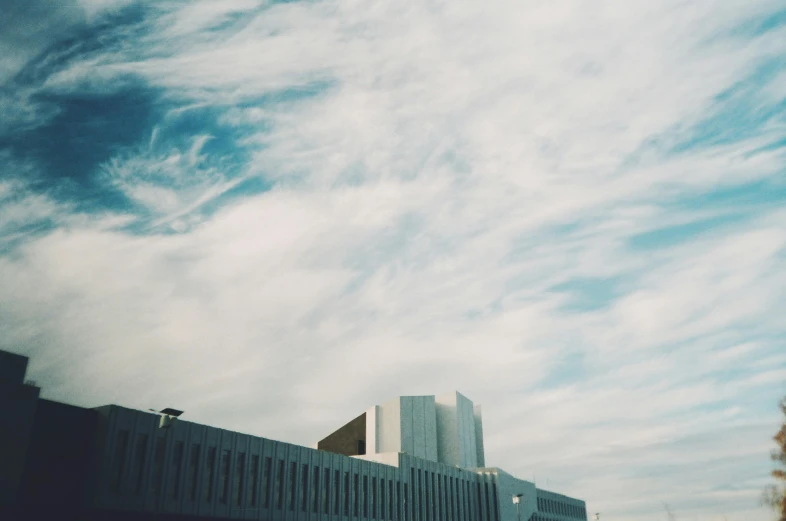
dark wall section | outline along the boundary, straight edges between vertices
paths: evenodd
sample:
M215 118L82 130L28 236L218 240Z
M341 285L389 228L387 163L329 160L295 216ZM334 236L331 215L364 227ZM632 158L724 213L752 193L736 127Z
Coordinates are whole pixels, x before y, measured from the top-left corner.
M10 353L0 351L0 511L17 502L31 432L33 426L40 389L23 383L28 358Z
M23 384L28 362L28 358L23 356L4 351L0 351L0 384Z
M348 456L365 454L366 432L366 413L363 413L317 443L317 449Z
M96 411L43 399L39 401L32 432L25 471L19 500L26 508L65 512L78 511L92 492L89 488L88 476L98 419L98 415Z
M28 358L0 350L0 516L2 520L53 519L68 521L79 519L86 499L92 496L90 466L94 464L98 415L96 411L39 398L40 388L24 383Z

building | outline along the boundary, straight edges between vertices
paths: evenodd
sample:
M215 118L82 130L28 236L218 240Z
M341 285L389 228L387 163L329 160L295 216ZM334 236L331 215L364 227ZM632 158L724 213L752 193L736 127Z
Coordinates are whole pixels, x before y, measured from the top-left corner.
M364 520L397 521L554 521L586 520L585 502L540 489L497 468L485 467L481 409L459 393L437 396L402 397L371 408L310 448L180 420L171 421L178 411L166 410L164 415L111 405L88 410L39 398L39 388L24 381L27 358L0 351L0 518L78 520L117 519L229 519L301 521L347 521Z
M363 456L372 461L389 461L397 453L406 453L430 461L467 469L484 467L484 452L482 436L482 422L480 408L458 392L440 396L401 396L382 405L374 406L317 444L317 448L350 456Z

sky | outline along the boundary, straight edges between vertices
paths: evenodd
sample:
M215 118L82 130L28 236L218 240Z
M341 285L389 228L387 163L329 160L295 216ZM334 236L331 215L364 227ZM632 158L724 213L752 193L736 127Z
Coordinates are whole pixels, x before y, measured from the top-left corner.
M667 520L666 504L679 521L766 521L774 518L758 501L769 480L771 438L778 429L778 401L786 392L786 11L783 0L489 0L140 1L120 0L3 0L0 34L0 347L32 357L28 373L49 398L90 407L114 402L139 409L176 407L193 421L309 446L370 406L399 395L439 394L455 388L483 407L487 464L582 500L605 521Z

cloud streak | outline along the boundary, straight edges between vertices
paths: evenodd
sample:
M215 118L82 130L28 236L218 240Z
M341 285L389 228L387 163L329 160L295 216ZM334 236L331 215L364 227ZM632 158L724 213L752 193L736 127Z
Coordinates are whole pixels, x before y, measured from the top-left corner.
M620 2L496 2L492 10L465 2L411 4L381 1L84 3L81 28L94 44L64 48L53 43L3 90L0 111L23 109L3 127L0 162L0 328L7 347L32 355L32 374L48 396L93 406L112 401L145 409L165 402L186 409L191 419L306 444L360 411L391 396L459 389L484 405L489 462L548 487L583 498L606 519L661 519L663 501L688 520L767 520L756 502L767 472L767 445L786 378L786 356L782 351L786 247L783 174L786 161L782 54L786 48L781 6L776 1ZM70 135L62 152L49 136Z

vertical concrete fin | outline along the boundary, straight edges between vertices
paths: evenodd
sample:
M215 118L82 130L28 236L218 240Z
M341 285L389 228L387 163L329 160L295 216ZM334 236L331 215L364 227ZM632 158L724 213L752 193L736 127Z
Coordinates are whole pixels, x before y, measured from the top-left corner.
M434 462L438 462L437 420L436 416L435 397L432 395L423 397L424 403L424 428L426 452L426 459Z
M478 467L485 467L484 445L481 407L480 405L474 405L473 411L474 411L475 436L476 448L476 463Z
M401 451L413 455L415 454L414 443L413 409L413 397L404 396L400 398L401 424Z
M366 412L366 439L365 443L366 447L366 454L375 454L379 452L379 434L378 430L379 420L379 406L371 406Z
M477 467L476 445L475 440L476 439L473 406L472 401L459 393L456 393L456 400L458 443L459 450L458 457L458 465L463 468L472 468Z
M438 462L451 466L460 465L460 459L459 420L457 416L457 393L453 392L451 393L437 396L435 400L437 435Z

